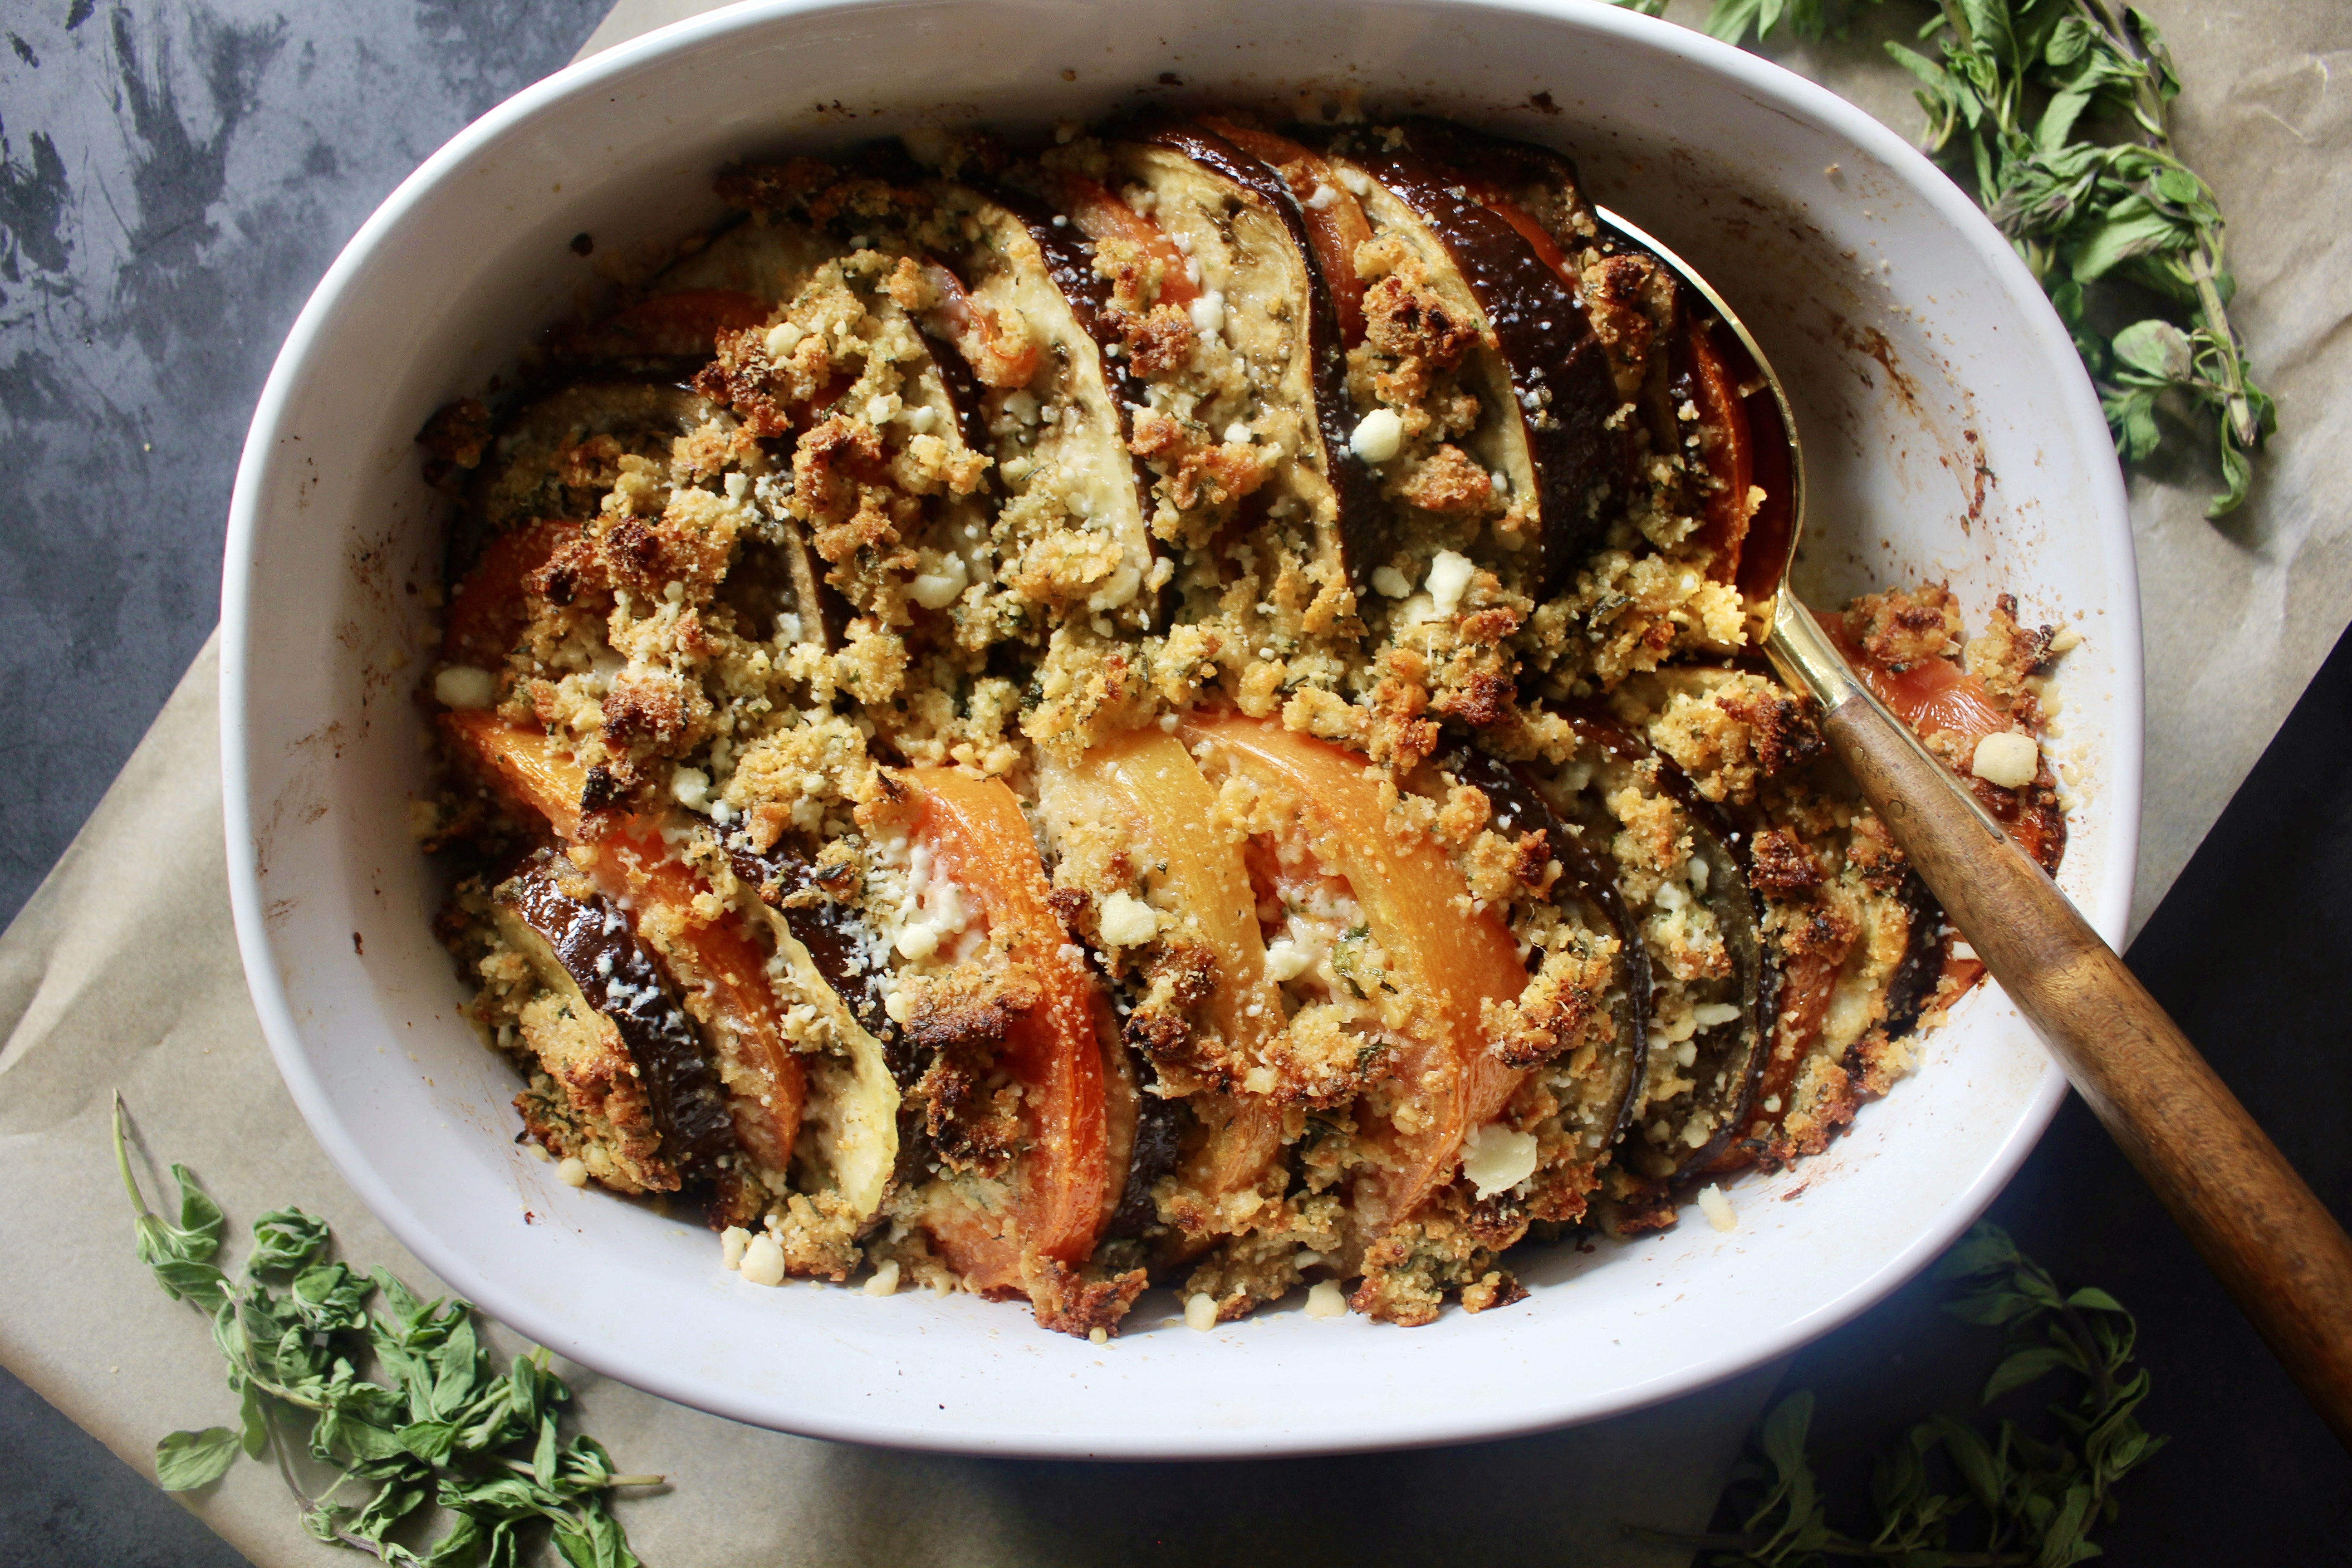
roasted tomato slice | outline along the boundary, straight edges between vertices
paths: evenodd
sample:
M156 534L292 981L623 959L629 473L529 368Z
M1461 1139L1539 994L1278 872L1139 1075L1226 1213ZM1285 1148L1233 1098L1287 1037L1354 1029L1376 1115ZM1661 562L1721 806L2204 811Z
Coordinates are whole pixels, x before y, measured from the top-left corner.
M1698 539L1713 552L1707 574L1716 582L1736 583L1745 539L1755 510L1748 498L1756 472L1749 420L1732 364L1717 346L1711 323L1695 316L1686 321L1685 341L1686 370L1683 390L1697 412L1701 458L1713 487L1707 497Z
M544 817L577 864L605 897L631 911L637 934L659 957L716 1049L737 1139L762 1175L780 1182L787 1173L805 1098L804 1073L788 1041L782 1008L766 979L766 957L728 913L706 914L713 900L709 883L672 852L656 822L609 813L596 819L593 842L583 842L589 820L581 808L586 772L545 732L507 723L489 711L469 710L444 714L441 721L453 752L506 797Z
M1019 801L1004 783L948 767L920 767L901 775L914 795L911 835L929 847L950 879L972 898L988 927L1033 973L1040 989L1039 1002L1008 1026L1001 1064L1023 1088L1029 1143L1016 1165L1016 1193L1009 1234L959 1233L937 1236L952 1266L984 1289L1033 1290L1038 1257L1074 1268L1087 1260L1108 1215L1110 1188L1103 1044L1098 1034L1096 988L1050 905L1043 864Z
M654 358L709 359L719 333L761 325L771 312L768 303L755 295L730 289L692 289L656 294L612 317L604 330L635 353Z
M442 653L449 662L493 671L499 670L528 625L527 582L561 547L580 538L580 524L572 521L543 520L502 535L490 543L455 592L446 620Z
M1514 1001L1527 980L1516 943L1498 918L1473 907L1464 874L1433 841L1396 836L1380 789L1361 757L1271 722L1228 712L1195 718L1181 731L1190 742L1208 742L1237 773L1290 800L1322 865L1348 880L1371 935L1410 989L1419 1023L1402 1047L1392 1073L1412 1113L1392 1121L1387 1133L1392 1162L1365 1213L1364 1234L1375 1235L1408 1216L1436 1188L1452 1180L1465 1134L1496 1117L1524 1076L1486 1051L1480 1015L1484 1003Z
M1129 734L1087 754L1077 769L1082 779L1103 791L1160 857L1175 905L1198 922L1197 934L1215 957L1215 988L1206 1006L1208 1020L1238 1056L1254 1057L1284 1027L1283 998L1267 973L1265 948L1242 852L1214 832L1215 795L1181 740L1149 731ZM1280 1152L1280 1116L1261 1098L1206 1096L1194 1108L1197 1122L1208 1131L1178 1172L1184 1185L1210 1201L1255 1187Z
M961 279L945 265L932 260L921 270L942 301L926 318L926 326L952 344L979 384L993 388L1009 389L1026 385L1033 379L1042 360L1038 344L1026 335L1006 333L994 311L971 300Z
M1862 680L1895 716L1923 738L1939 730L1954 736L1962 763L1958 771L1977 799L2015 841L2046 870L2054 872L2063 854L2066 823L2054 799L2055 781L2045 756L2041 762L2035 781L2021 790L2002 790L1968 773L1966 761L1984 736L2011 730L2014 721L1993 700L1979 679L1950 659L1934 656L1897 668L1874 660L1851 633L1843 617L1831 617L1822 623Z
M1094 242L1120 241L1133 246L1156 267L1158 276L1154 298L1156 303L1184 305L1200 297L1200 286L1192 279L1186 257L1154 221L1134 210L1106 186L1083 176L1066 174L1055 179L1054 190L1062 208L1078 231Z

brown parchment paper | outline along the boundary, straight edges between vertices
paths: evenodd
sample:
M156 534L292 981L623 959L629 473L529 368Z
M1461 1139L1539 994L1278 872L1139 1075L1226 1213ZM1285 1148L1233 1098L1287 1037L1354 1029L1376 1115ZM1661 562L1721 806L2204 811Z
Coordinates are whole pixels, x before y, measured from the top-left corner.
M0 1361L144 1474L161 1435L232 1422L235 1409L203 1320L163 1298L132 1252L129 1205L114 1178L107 1140L113 1089L131 1106L150 1202L163 1197L162 1166L182 1160L228 1212L236 1237L260 1211L292 1203L329 1218L348 1260L386 1266L421 1290L446 1291L357 1201L310 1136L276 1074L247 999L229 918L221 823L215 647L209 644L75 843L0 942L0 1190L9 1194L0 1283ZM1665 1568L1688 1557L1625 1541L1622 1521L1701 1530L1779 1365L1631 1417L1532 1438L1423 1453L1209 1465L1048 1463L912 1455L783 1436L699 1414L568 1365L584 1421L628 1470L672 1476L672 1490L622 1505L634 1544L656 1568L845 1568L908 1564L986 1568L1122 1562L1148 1552L1171 1561L1311 1566L1457 1563L1468 1550L1498 1560ZM286 1487L269 1468L240 1460L221 1483L184 1500L259 1568L356 1561L302 1534ZM1519 1499L1526 1506L1464 1510L1466 1497Z

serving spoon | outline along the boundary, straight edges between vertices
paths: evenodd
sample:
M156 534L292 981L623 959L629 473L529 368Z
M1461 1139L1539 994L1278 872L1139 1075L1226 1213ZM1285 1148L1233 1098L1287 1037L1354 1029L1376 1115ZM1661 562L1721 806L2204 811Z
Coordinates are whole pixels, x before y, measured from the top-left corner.
M1788 584L1803 521L1803 460L1792 405L1758 343L1718 292L1669 248L1603 208L1601 222L1654 255L1710 306L1752 360L1771 397L1748 403L1779 417L1780 431L1756 430L1757 444L1786 442L1785 538L1749 536L1765 552L1752 573L1743 561L1739 585L1750 610L1750 637L1785 682L1819 702L1822 732L1949 919L2059 1062L2071 1081L2344 1444L2352 1448L2352 1240L2169 1017L2037 863L2008 836L1974 796L1868 689Z

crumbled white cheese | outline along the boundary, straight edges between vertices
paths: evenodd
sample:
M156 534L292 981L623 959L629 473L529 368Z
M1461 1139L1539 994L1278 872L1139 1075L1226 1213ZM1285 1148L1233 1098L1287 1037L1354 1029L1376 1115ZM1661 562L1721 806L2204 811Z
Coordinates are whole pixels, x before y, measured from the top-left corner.
M1318 183L1304 205L1309 210L1325 211L1339 201L1339 193L1328 185Z
M1088 610L1097 613L1118 609L1132 602L1140 588L1143 575L1135 565L1123 560L1114 571L1103 588L1089 595L1087 603Z
M1698 1207L1713 1228L1718 1232L1728 1233L1735 1228L1737 1221L1731 1204L1718 1184L1709 1184L1700 1189L1697 1194Z
M1971 762L1972 773L2002 788L2020 789L2032 783L2039 763L2038 745L2031 736L2006 731L1984 736L1977 745Z
M1966 941L1957 940L1952 942L1950 949L1950 956L1956 960L1964 961L1978 961L1979 953L1972 944Z
M900 1281L902 1266L895 1259L884 1261L865 1282L863 1288L865 1293L873 1297L887 1297L897 1293Z
M1267 944L1265 950L1265 967L1267 977L1276 984L1286 983L1306 972L1314 960L1307 948L1286 937L1281 937Z
M750 476L740 471L730 471L724 478L724 488L730 500L739 505L745 502L751 490L751 480Z
M1224 323L1225 300L1222 292L1209 289L1194 298L1189 308L1190 316L1196 331L1205 338L1222 335Z
M492 672L467 666L452 666L440 671L435 678L435 696L443 705L452 709L475 710L491 708L497 700L499 679Z
M897 936L894 945L900 954L910 961L920 962L936 952L940 944L940 932L936 927L919 921L910 921L902 928Z
M1349 449L1360 460L1371 465L1382 464L1395 458L1401 448L1403 432L1401 416L1392 409L1380 408L1363 416L1350 436Z
M928 405L919 405L903 410L904 421L910 430L918 434L926 434L934 429L938 422L938 411Z
M939 570L918 574L911 582L909 595L925 609L937 610L944 609L960 596L969 584L968 570L961 557L950 554L942 561Z
M1248 445L1254 441L1255 434L1247 424L1237 421L1229 425L1223 434L1224 442L1231 444Z
M1215 1300L1204 1293L1196 1292L1188 1299L1184 1307L1184 1320L1188 1327L1198 1331L1209 1331L1216 1326L1218 1320L1218 1307Z
M1343 1317L1348 1313L1347 1300L1338 1282L1329 1279L1315 1282L1309 1289L1305 1305L1305 1313L1308 1318L1322 1319Z
M1475 571L1474 564L1468 558L1452 551L1440 551L1433 558L1424 584L1440 616L1451 617L1458 611L1462 598L1468 587Z
M689 810L701 811L708 805L710 777L704 770L683 766L674 770L670 788L674 800Z
M1370 193L1370 182L1368 176L1360 171L1351 167L1339 170L1339 182L1351 193L1360 197Z
M1474 1130L1464 1144L1463 1174L1473 1182L1480 1200L1512 1188L1534 1175L1540 1155L1536 1136L1492 1123Z
M723 1266L730 1270L739 1269L751 1237L749 1231L739 1226L730 1226L720 1233Z
M583 1162L575 1155L562 1160L557 1166L556 1173L558 1180L567 1185L576 1188L584 1188L588 1182L587 1169Z
M1117 947L1137 946L1150 941L1159 933L1159 915L1149 904L1123 891L1110 893L1101 903L1099 929L1102 941L1108 945Z
M1708 1029L1735 1020L1741 1015L1738 1005L1718 1002L1698 1004L1692 1011L1691 1017L1697 1029Z
M772 1236L763 1233L752 1238L748 1245L739 1266L739 1272L745 1280L759 1285L772 1287L782 1284L785 1272L785 1259L781 1247Z
M1393 565L1382 565L1373 571L1370 581L1375 591L1391 599L1401 599L1408 596L1412 591L1411 581Z
M803 329L788 321L771 328L765 335L764 345L768 356L772 361L783 359L794 350L806 335Z

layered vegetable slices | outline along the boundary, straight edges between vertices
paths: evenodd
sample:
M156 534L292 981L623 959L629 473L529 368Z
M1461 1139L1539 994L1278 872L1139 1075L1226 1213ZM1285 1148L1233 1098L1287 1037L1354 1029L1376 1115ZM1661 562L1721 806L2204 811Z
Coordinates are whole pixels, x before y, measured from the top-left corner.
M717 187L738 215L603 314L551 339L530 393L444 409L421 437L454 506L446 625L432 690L449 780L418 826L457 873L443 922L486 1037L518 1063L525 1133L579 1176L624 1194L698 1194L746 1278L914 1282L1025 1300L1050 1328L1107 1335L1150 1283L1178 1284L1201 1319L1237 1317L1307 1282L1340 1282L1356 1310L1405 1323L1517 1298L1505 1254L1532 1232L1664 1226L1693 1184L1813 1152L1909 1064L1906 1037L1975 977L1890 838L1825 760L1811 713L1745 655L1741 561L1789 501L1738 346L1654 258L1600 222L1559 154L1438 122L1289 124L1211 114L1134 121L1022 154L981 138L728 169ZM1832 627L1879 689L2051 866L2063 848L2060 791L2038 749L2042 670L2069 634L2021 626L2007 601L1972 643L1940 586L1862 600Z

